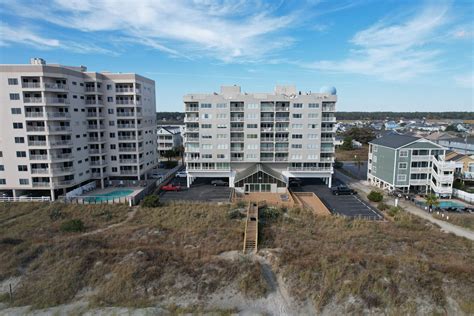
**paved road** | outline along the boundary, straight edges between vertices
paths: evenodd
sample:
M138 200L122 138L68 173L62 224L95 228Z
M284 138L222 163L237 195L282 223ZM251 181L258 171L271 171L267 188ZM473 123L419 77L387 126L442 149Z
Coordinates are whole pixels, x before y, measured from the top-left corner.
M164 202L169 201L185 200L189 201L212 202L225 202L229 201L231 189L225 186L214 186L209 183L214 179L198 178L191 186L189 189L184 189L183 191L175 192L162 192L160 195L160 200ZM179 185L186 188L186 178L175 178L170 182L175 185Z
M399 204L408 212L431 222L439 226L443 231L452 233L457 236L464 237L473 241L474 241L474 231L469 230L469 229L454 225L448 222L440 220L435 218L430 214L419 208L415 206L409 202L404 200L400 200ZM352 187L361 191L367 194L374 188L369 186L367 182L361 181L356 181L344 175L339 172L338 176L345 177L350 182ZM390 205L394 205L394 197L386 197L386 202Z

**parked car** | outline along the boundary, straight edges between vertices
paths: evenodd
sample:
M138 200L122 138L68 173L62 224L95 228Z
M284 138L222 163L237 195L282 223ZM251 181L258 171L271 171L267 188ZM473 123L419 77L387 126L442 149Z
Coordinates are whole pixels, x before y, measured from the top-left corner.
M187 177L187 172L185 171L181 171L177 173L176 173L175 177L178 177L183 178Z
M164 175L160 173L153 173L149 175L149 178L154 179L160 180L163 179Z
M164 186L163 186L160 188L164 191L176 191L176 192L181 190L181 186L177 185L169 184Z
M223 180L214 180L210 182L212 183L211 184L215 186L227 186L228 184L229 183Z
M350 188L344 185L340 185L331 189L333 195L352 195L357 194L357 192Z
M301 179L297 178L291 178L289 181L289 186L296 187L300 187L302 185L303 181Z

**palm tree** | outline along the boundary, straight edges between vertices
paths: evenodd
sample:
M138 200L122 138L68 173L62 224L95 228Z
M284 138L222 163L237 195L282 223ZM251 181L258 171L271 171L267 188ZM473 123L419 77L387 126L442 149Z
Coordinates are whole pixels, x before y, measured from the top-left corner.
M428 205L430 213L432 210L433 206L436 207L440 205L438 198L435 194L429 193L431 194L426 195L425 199L425 203Z

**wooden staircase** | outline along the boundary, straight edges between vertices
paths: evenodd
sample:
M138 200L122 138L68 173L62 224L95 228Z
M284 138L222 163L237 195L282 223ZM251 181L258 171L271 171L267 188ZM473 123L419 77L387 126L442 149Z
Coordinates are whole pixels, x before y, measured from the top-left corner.
M246 220L244 237L243 252L246 253L257 253L258 235L258 203L250 202L247 211L247 216Z

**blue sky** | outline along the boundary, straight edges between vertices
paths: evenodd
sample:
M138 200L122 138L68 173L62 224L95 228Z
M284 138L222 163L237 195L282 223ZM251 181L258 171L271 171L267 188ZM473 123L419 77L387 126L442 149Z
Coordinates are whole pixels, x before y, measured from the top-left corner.
M334 85L338 90L338 111L474 111L474 1L362 1L309 1L304 1L148 0L78 0L18 1L0 1L0 64L27 63L30 57L43 57L48 62L69 65L86 65L90 71L110 71L135 72L155 80L157 93L157 110L162 111L182 111L182 94L194 92L216 92L222 84L240 84L244 91L257 92L272 91L275 84L295 84L300 91L318 91L322 85Z

